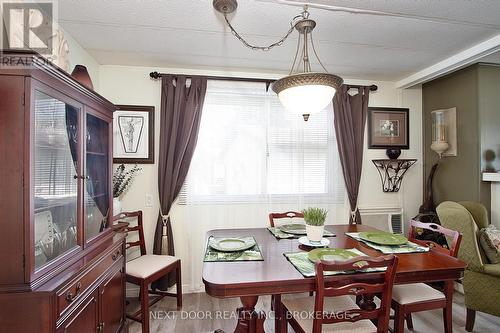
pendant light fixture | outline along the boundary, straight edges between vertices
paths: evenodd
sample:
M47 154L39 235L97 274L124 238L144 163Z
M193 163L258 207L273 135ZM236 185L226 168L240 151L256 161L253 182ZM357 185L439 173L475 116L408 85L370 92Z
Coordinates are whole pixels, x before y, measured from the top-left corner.
M246 41L237 33L228 20L227 15L235 11L237 7L237 0L214 0L213 5L215 9L223 14L226 22L234 35L246 46L252 49L267 51L276 46L280 46L295 29L299 32L297 47L293 63L288 76L282 78L273 83L272 88L279 98L284 107L290 112L303 115L305 121L307 121L310 115L321 111L331 102L336 92L343 83L343 79L336 75L328 73L318 56L315 49L312 36L312 32L316 25L315 21L309 18L309 13L306 6L301 14L293 18L290 24L291 28L288 31L279 41L267 46L256 46L252 45ZM310 50L313 53L324 72L316 72L312 71L310 60Z

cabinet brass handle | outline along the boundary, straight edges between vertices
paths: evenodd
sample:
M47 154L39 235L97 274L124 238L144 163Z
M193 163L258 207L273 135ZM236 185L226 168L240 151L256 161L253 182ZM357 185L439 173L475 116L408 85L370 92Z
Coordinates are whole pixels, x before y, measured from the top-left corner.
M76 287L76 291L74 296L69 290L66 295L66 300L69 302L73 302L79 295L81 291L81 282L78 282Z

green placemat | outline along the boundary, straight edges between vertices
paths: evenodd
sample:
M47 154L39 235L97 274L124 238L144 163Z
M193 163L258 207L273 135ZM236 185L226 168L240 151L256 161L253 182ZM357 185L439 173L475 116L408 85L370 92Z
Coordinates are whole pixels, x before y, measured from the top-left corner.
M268 227L267 229L278 239L286 239L299 238L305 235L296 235L288 233L286 233L282 231L277 227ZM325 229L324 232L324 237L332 237L336 236L335 234Z
M364 240L359 237L359 233L355 232L353 233L346 233L346 235L351 237L359 241L364 243L370 247L376 250L380 251L385 254L397 254L412 253L427 252L429 251L429 247L422 246L415 243L409 241L405 245L391 246L381 245L370 242Z
M316 275L314 263L309 260L308 256L308 252L295 252L293 253L285 253L284 255L299 272L305 277L313 277ZM325 271L323 275L328 275L351 274L355 271ZM385 266L381 268L371 268L363 270L356 271L356 273L382 271L386 270ZM354 248L352 249L347 249L347 250L358 254L361 256L366 256L366 254Z
M245 240L247 239L254 240L256 245L248 250L236 252L223 252L212 249L209 245L211 236L207 241L206 250L204 258L204 262L224 262L247 261L262 261L264 260L260 249L254 237L251 236L247 237L238 237Z

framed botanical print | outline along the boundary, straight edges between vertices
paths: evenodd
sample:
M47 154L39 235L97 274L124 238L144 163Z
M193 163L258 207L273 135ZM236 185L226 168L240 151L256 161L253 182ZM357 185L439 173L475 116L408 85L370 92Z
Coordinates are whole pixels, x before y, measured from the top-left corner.
M409 149L409 109L405 108L372 107L368 109L368 149L387 149L391 148L402 149Z
M154 164L154 106L116 105L117 109L113 115L113 163L123 163Z

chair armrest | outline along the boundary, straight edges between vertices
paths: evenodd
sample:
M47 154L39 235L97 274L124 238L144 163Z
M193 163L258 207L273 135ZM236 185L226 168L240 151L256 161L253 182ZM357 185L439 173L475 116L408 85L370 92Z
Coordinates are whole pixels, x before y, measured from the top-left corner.
M500 263L498 264L487 264L483 265L483 269L484 273L500 278Z

